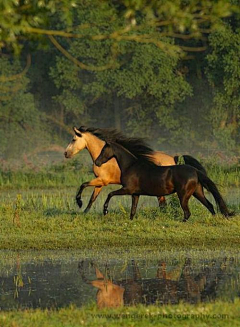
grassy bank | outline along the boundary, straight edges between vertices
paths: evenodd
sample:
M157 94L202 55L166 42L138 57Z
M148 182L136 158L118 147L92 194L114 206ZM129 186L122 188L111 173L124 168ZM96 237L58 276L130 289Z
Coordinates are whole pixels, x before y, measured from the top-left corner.
M221 166L211 163L205 165L210 175L219 185L220 190L232 210L236 212L236 216L227 221L220 215L212 217L205 208L194 199L189 202L192 215L186 224L182 223L183 214L176 197L171 195L167 209L160 211L157 206L156 198L141 197L136 217L133 221L129 220L131 198L129 196L112 198L108 216L102 216L102 207L108 193L112 190L110 186L106 187L97 200L89 214L83 214L76 204L75 199L76 190L81 183L92 178L87 169L76 159L47 169L37 170L30 170L4 171L0 172L0 214L1 218L0 231L0 249L10 249L14 250L27 249L83 249L105 247L109 246L119 248L132 247L157 248L168 249L180 247L185 249L192 248L210 249L225 248L236 248L240 246L239 192L237 195L236 189L239 185L239 168L235 166ZM84 190L83 199L84 207L88 204L92 189ZM210 195L210 201L214 202Z
M12 326L19 327L23 326L26 327L52 327L69 326L73 327L78 326L164 326L229 326L235 327L240 325L240 319L239 310L240 302L239 299L231 303L221 302L193 305L183 303L178 305L158 306L153 306L145 307L141 305L133 307L126 307L115 309L110 309L98 310L95 305L78 308L73 307L57 310L31 310L21 311L1 312L0 317L0 326L8 327Z
M123 248L136 247L169 249L181 247L185 249L190 248L214 249L223 248L237 248L240 244L240 214L228 220L220 215L212 217L205 208L194 199L189 202L192 215L187 223L182 223L182 211L179 205L177 198L173 196L165 212L159 210L156 199L144 198L140 199L138 213L133 221L129 221L129 211L130 197L118 198L113 199L108 216L103 216L101 212L103 202L109 190L101 195L93 211L85 215L76 206L74 199L75 189L64 188L60 190L38 190L20 193L16 192L2 194L3 204L0 209L1 220L0 231L0 249L11 249L15 250L26 249L81 249L105 247L112 247ZM85 205L89 197L88 193L83 200ZM235 211L240 209L236 206L231 206Z
M240 244L240 215L230 221L226 221L221 217L212 218L208 216L197 221L190 221L187 225L177 221L173 221L165 216L155 219L149 212L147 218L142 215L138 215L138 220L130 222L126 215L114 214L104 218L100 215L83 216L79 215L63 215L56 217L45 218L40 216L39 214L33 217L28 216L21 219L20 227L16 226L12 223L12 217L6 216L2 219L1 224L0 249L10 249L14 250L29 249L81 249L105 247L112 247L123 248L136 247L170 249L180 247L184 249L193 248L209 249L230 248L239 248Z

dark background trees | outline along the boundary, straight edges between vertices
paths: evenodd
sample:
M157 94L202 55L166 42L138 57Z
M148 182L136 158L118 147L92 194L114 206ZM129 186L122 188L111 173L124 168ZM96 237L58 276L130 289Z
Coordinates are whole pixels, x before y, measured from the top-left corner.
M239 93L240 70L239 59L240 47L239 24L239 1L167 1L106 1L92 0L64 1L22 1L18 3L11 1L3 1L0 10L1 25L0 36L1 55L0 60L0 140L1 158L6 159L24 154L51 144L65 145L69 138L69 132L72 125L88 125L100 127L117 127L129 135L142 136L155 147L170 152L206 152L216 150L231 154L239 152L239 110L240 104Z

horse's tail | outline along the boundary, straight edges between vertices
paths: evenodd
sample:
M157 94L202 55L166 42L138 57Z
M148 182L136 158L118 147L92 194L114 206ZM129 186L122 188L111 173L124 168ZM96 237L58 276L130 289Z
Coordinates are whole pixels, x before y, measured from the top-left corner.
M200 184L210 192L213 196L222 214L227 217L229 216L233 216L234 214L233 212L229 212L225 202L222 197L213 181L209 178L203 173L201 171L197 170L197 173Z
M191 166L199 170L205 174L206 176L207 174L207 173L205 169L198 160L193 157L189 155L184 155L180 156L174 156L174 160L176 164L178 164L182 161L180 160L183 159L183 164L186 164Z

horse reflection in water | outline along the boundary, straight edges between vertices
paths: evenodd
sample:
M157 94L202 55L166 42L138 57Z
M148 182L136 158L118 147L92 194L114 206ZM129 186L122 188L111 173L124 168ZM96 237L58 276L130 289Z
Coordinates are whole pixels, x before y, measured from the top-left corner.
M156 274L156 278L146 279L142 279L138 266L133 259L131 263L132 273L132 278L130 278L123 280L114 281L102 274L99 269L95 266L96 278L98 279L91 281L85 277L84 264L82 261L79 265L79 271L83 280L87 283L97 288L97 304L98 308L111 307L119 307L125 305L133 305L141 303L147 305L156 303L161 304L176 304L180 301L186 301L191 303L195 303L201 301L202 293L204 290L207 283L207 275L203 273L199 273L195 277L192 273L191 268L191 259L186 259L184 264L178 266L173 270L167 273L166 262L160 262Z

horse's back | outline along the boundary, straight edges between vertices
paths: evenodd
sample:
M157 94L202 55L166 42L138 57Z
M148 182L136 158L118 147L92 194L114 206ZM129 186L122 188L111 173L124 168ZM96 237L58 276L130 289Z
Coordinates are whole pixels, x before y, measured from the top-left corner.
M175 172L175 174L182 175L180 174L192 175L196 176L197 175L197 171L196 168L193 167L189 165L183 164L184 165L180 165L170 166L173 172Z
M154 154L147 156L150 157L152 159L153 163L159 166L168 166L175 165L175 162L173 157L163 152L157 151L156 151L152 153Z
M127 175L124 176L124 181L130 189L135 189L135 193L139 194L148 195L152 195L161 196L164 194L170 194L174 191L174 187L172 181L172 174L171 169L168 168L171 166L165 167L161 166L157 166L153 164L144 162L136 162L136 164L131 167L128 171Z
M197 182L198 180L197 170L193 167L189 165L176 165L171 167L173 177L173 181L176 186L176 184L181 185L185 185L188 181L192 180L191 181Z

